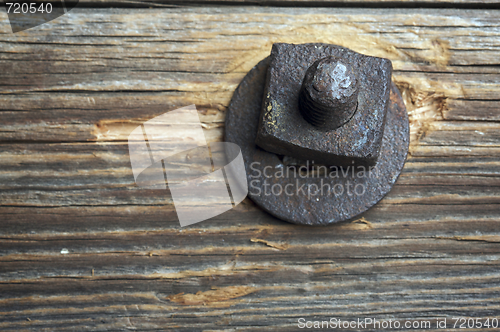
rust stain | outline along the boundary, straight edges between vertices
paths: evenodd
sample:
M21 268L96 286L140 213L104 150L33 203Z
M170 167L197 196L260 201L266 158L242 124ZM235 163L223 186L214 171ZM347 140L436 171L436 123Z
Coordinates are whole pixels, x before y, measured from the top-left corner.
M250 241L254 243L261 243L273 248L280 250L285 250L290 246L287 244L281 244L274 242L261 239L253 238L251 238Z
M168 296L167 299L173 302L183 305L209 305L214 304L247 295L256 291L255 287L245 286L230 286L228 287L220 288L203 292L200 291L195 294L186 294L182 293L174 295Z

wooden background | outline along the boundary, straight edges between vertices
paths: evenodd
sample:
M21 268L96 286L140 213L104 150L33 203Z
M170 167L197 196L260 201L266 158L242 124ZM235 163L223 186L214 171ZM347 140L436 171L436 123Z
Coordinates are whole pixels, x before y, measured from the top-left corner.
M447 317L449 329L453 327L452 317L500 318L500 108L500 11L498 2L468 1L378 1L332 2L326 1L248 2L271 5L246 7L244 2L207 1L200 6L187 6L166 1L81 1L79 7L49 23L13 35L4 10L0 11L0 331L297 331L297 319L315 320L371 318L382 320L433 321ZM383 201L355 221L318 229L287 224L263 212L247 199L233 210L212 219L181 229L167 192L141 189L135 185L128 156L127 135L139 124L165 112L195 103L201 115L207 136L213 141L221 140L226 109L235 88L247 72L270 52L273 42L327 42L349 47L359 52L392 59L395 80L404 97L411 119L411 154L395 187Z

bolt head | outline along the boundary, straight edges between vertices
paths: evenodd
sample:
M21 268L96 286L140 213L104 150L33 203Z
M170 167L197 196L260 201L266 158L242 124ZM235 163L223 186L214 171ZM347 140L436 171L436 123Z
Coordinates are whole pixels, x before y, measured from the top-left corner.
M302 116L310 123L316 127L331 130L338 128L350 120L357 109L359 88L358 80L351 65L345 61L337 57L330 56L321 59L313 63L306 72L302 85L299 98L299 105Z

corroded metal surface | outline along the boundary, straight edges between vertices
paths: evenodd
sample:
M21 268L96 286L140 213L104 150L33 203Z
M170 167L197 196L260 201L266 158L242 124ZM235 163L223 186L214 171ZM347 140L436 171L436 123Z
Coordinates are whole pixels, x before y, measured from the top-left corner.
M357 77L349 63L337 57L327 57L316 61L313 65L307 69L299 95L299 106L300 112L304 119L317 128L321 128L327 130L333 130L343 125L349 121L357 110L359 89L359 82Z
M299 159L310 160L328 165L348 166L354 163L358 165L374 165L379 155L391 83L392 64L388 59L366 56L340 46L319 43L294 45L278 43L273 45L268 73L265 82L264 99L262 105L261 117L256 141L258 145L268 151L281 155L291 156ZM326 131L313 125L304 119L299 110L299 95L306 72L316 61L331 56L340 58L351 67L358 79L359 89L357 110L349 121L335 130Z
M408 150L409 138L409 126L407 113L400 95L394 84L391 85L387 117L378 161L371 171L366 167L364 175L361 167L328 168L327 172L309 171L312 167L300 169L287 166L279 156L262 149L255 144L265 86L266 74L270 59L266 58L249 72L236 90L230 104L226 119L225 140L240 145L244 157L250 198L259 206L274 216L292 223L311 225L325 225L353 218L369 209L387 194L397 179L404 165Z

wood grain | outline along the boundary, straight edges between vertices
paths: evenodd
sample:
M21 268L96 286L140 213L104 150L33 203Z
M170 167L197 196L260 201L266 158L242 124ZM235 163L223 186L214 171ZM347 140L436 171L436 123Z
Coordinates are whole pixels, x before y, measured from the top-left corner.
M77 8L48 24L13 35L2 12L0 34L0 331L256 331L296 331L299 317L309 320L376 318L380 320L430 320L434 331L438 319L446 318L452 331L454 316L500 318L500 231L500 112L497 105L500 88L500 12L488 10L232 7L131 9ZM179 107L196 103L209 141L222 141L225 113L233 92L246 73L266 55L274 42L326 42L345 46L360 52L393 60L394 78L403 95L411 120L411 153L399 181L386 198L359 219L331 227L313 228L287 224L261 211L248 199L231 211L190 227L180 228L169 191L138 189L131 171L127 143L128 134L142 122Z
M358 7L385 7L392 8L396 7L411 8L424 8L428 7L435 8L460 8L483 9L498 9L500 2L497 0L312 0L314 1L306 0L79 0L79 6L104 6L127 7L172 7L208 5L247 6L252 5L286 7L343 7L347 6Z

